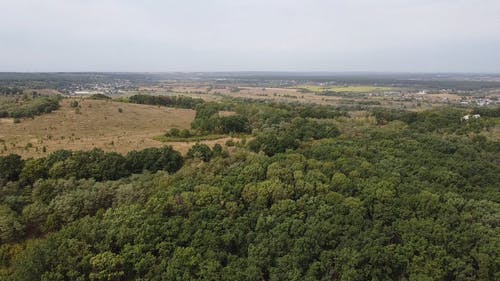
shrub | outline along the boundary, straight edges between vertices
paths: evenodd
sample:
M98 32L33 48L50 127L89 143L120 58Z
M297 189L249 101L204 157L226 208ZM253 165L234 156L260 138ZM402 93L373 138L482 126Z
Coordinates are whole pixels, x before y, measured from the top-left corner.
M191 147L186 155L190 158L195 158L200 159L206 162L210 161L213 155L213 153L209 146L205 144L199 143L197 143Z

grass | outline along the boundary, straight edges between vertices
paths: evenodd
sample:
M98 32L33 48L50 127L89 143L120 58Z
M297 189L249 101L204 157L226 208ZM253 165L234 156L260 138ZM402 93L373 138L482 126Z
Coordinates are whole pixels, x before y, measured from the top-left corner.
M63 99L61 103L61 108L51 113L38 116L33 119L25 119L20 123L15 124L11 118L0 118L0 155L15 153L25 158L32 157L42 157L53 151L60 149L87 150L97 147L109 151L115 151L121 153L125 153L131 150L137 150L149 147L158 147L166 144L152 138L172 128L188 129L195 116L195 110L162 107L86 99L77 99L79 106L79 114L70 104L74 99ZM119 113L119 108L122 108L122 113Z

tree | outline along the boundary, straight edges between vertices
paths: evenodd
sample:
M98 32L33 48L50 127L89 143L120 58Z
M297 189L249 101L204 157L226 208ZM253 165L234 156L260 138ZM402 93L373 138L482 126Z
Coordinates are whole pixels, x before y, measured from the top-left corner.
M90 259L90 263L92 267L92 271L89 276L90 280L101 281L113 281L124 280L124 276L125 274L124 270L125 262L124 258L111 252L106 251L101 253L100 253Z
M219 130L224 133L240 133L247 132L250 130L249 125L249 120L245 116L237 115L233 115L231 116L219 117L218 121L219 125Z
M210 161L213 155L212 151L208 145L200 143L197 143L191 147L187 153L187 157L192 158L200 159L206 162Z
M33 184L36 180L41 179L47 178L48 176L48 170L46 164L46 159L44 158L39 158L37 159L30 159L26 161L24 166L20 174L19 178L21 182L28 184Z
M15 181L19 179L19 176L24 166L24 162L19 155L13 154L9 154L11 155L4 156L0 156L0 183L3 179L3 181Z
M179 152L173 150L171 146L166 146L161 148L149 148L139 151L132 151L128 153L126 157L127 165L132 173L139 173L144 170L148 170L152 172L155 172L159 170L164 170L172 173L178 170L182 166L183 162L182 157Z
M20 239L23 232L24 227L16 213L9 208L9 207L4 205L0 205L0 243L7 243L12 242L18 239Z

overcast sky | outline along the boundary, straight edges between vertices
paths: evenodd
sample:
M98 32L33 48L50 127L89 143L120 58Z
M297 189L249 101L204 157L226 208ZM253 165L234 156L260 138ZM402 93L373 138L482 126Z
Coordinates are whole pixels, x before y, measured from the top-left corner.
M140 0L0 0L0 71L247 71L371 71L436 72L500 72L500 0Z

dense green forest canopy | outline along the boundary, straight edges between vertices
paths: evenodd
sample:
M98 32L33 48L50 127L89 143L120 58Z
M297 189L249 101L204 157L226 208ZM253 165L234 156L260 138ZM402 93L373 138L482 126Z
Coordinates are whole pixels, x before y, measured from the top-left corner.
M0 276L7 280L500 280L500 270L500 141L485 136L499 121L494 108L479 119L465 122L460 119L471 110L447 108L415 113L382 109L372 113L375 122L367 124L355 134L348 135L341 129L354 127L355 121L347 116L332 109L261 103L243 104L236 102L228 105L205 103L197 105L196 128L209 128L220 110L234 110L254 137L246 143L240 143L231 154L222 146L194 145L184 159L169 147L133 152L123 156L98 150L87 152L58 151L45 158L24 160L14 155L0 157Z

